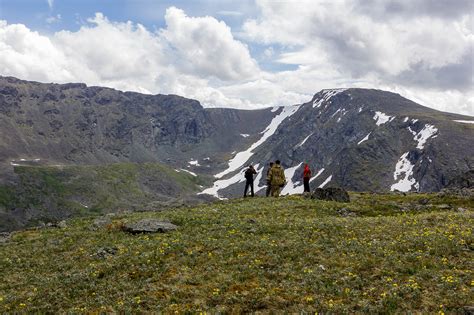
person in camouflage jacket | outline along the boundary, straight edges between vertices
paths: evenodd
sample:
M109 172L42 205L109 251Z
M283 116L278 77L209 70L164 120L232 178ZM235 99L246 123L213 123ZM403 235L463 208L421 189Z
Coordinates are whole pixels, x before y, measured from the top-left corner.
M267 177L267 181L271 186L271 195L274 197L278 197L280 193L281 188L286 184L286 180L284 172L284 170L281 166L281 163L278 159L268 173Z

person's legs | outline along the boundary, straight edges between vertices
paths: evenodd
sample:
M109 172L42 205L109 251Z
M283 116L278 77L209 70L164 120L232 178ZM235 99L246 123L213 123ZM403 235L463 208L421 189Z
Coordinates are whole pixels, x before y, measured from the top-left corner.
M254 184L252 180L250 184L251 192L251 196L254 197Z
M280 193L280 186L272 186L272 196L274 197L278 197Z
M246 181L244 192L244 199L247 195L247 193L249 186L249 181Z
M311 179L307 178L304 178L304 192L310 192L309 181Z
M272 188L270 184L271 183L267 183L266 192L266 197L269 197L271 192Z

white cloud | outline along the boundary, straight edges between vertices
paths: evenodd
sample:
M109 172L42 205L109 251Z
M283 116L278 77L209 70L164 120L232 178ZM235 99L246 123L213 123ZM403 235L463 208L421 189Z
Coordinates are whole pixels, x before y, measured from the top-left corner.
M256 63L251 57L246 46L233 38L229 28L223 23L211 17L199 18L189 18L181 10L170 8L166 15L167 28L156 32L150 32L144 26L130 22L118 23L110 21L99 12L76 32L60 31L49 37L33 31L21 24L9 24L5 21L0 21L0 47L2 54L0 61L0 73L26 79L47 82L85 82L90 85L102 85L124 90L129 90L148 93L162 93L177 94L197 99L209 106L249 108L255 105L241 97L233 98L224 95L211 81L221 82L219 86L230 80L236 82L254 77L260 72Z
M50 9L52 9L54 4L54 0L47 0L48 5Z
M388 1L370 1L358 3L346 0L332 1L302 0L298 2L260 0L256 2L261 10L261 15L244 23L240 37L256 44L281 45L287 49L275 59L281 63L301 65L298 69L290 73L278 74L274 76L293 77L293 80L286 80L280 84L288 88L295 83L300 87L292 90L307 93L312 93L307 80L302 82L301 75L312 81L314 87L330 82L330 87L353 86L374 88L387 87L396 91L403 91L402 95L417 95L422 104L440 109L474 115L473 97L473 64L472 51L474 47L474 37L470 12L462 9L467 5L466 1L459 2L459 8L451 8L445 0L437 3L449 13L438 12L425 1L416 5L409 1L392 1L393 8L389 9Z
M247 47L242 43L234 39L230 29L223 21L219 21L212 17L188 17L182 10L172 7L167 9L165 17L167 28L162 31L162 34L173 50L183 62L178 64L183 71L190 73L196 73L204 77L213 76L222 80L231 80L246 79L254 77L258 74L258 67L256 63L252 58Z
M302 0L298 2L270 1L259 0L260 15L246 21L239 32L235 33L222 21L210 16L190 17L182 10L172 7L166 10L164 28L154 31L134 22L115 22L98 13L75 31L61 31L51 35L44 35L34 31L21 24L10 24L0 20L0 74L46 82L79 82L147 93L176 94L199 100L204 106L248 108L294 104L308 101L313 94L324 88L355 87L377 88L391 90L420 103L437 109L474 115L473 69L472 53L474 38L471 19L458 8L445 14L411 14L409 1L403 0L401 13L385 18L387 6L356 6L356 2L342 0L330 2ZM265 63L268 70L272 63L292 70L263 71L254 57ZM258 46L253 57L245 42ZM217 12L221 15L234 14L227 12ZM416 10L421 11L423 6L417 6Z

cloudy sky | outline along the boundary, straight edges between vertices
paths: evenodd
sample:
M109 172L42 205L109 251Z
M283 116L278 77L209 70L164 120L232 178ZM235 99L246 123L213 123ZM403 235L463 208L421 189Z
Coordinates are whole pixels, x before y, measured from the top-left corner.
M177 94L199 100L204 106L250 108L294 104L309 101L313 94L324 88L353 87L375 88L393 91L427 106L446 111L474 115L474 0L321 0L275 1L253 0L192 0L187 1L133 0L0 0L0 75L44 82L79 82L147 93Z

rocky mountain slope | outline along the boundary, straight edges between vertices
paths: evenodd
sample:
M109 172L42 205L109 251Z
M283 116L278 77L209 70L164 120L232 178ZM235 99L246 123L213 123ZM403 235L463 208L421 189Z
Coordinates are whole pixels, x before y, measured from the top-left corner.
M474 117L445 113L424 107L396 94L378 90L356 89L341 89L339 90L324 90L316 94L310 102L286 108L288 113L271 136L257 147L250 150L253 154L247 161L243 162L246 158L237 154L231 162L227 170L219 174L213 188L205 191L219 196L240 195L241 187L236 188L235 182L242 182L242 176L234 171L237 164L257 164L260 172L267 172L263 167L264 163L278 158L283 161L288 182L282 193L297 193L303 191L302 182L303 163L309 163L313 170L313 177L310 184L314 187L329 185L338 186L357 191L385 191L389 190L410 191L438 191L456 179L474 168ZM264 176L258 176L259 190L265 186Z
M257 166L256 189L261 195L265 185L266 166L269 161L280 159L285 167L288 182L282 194L300 193L303 189L301 180L304 163L309 163L313 170L312 187L331 185L357 191L438 191L474 168L474 130L473 117L444 113L424 107L396 94L379 90L353 89L323 90L305 104L250 111L230 109L205 109L196 101L173 95L147 95L79 84L47 84L25 81L10 77L0 77L0 198L0 213L44 213L28 203L15 204L9 196L17 191L26 191L21 176L39 169L82 167L84 174L76 175L84 179L88 178L88 166L106 167L113 163L150 163L195 177L195 183L182 194L175 189L168 190L157 184L163 176L172 181L173 177L166 173L152 176L156 186L152 195L167 195L171 198L228 198L242 195L244 177L241 171L250 163ZM49 202L42 200L42 207L47 210ZM37 220L36 215L26 217Z
M53 165L76 164L104 164L118 162L165 162L172 166L185 166L190 159L204 158L211 155L224 161L230 153L250 141L239 134L254 134L264 128L271 119L270 109L254 111L249 111L226 109L205 109L196 101L173 95L145 95L99 87L88 87L84 84L44 84L19 80L11 77L0 77L0 159L1 169L5 172L11 164L23 164L28 163ZM201 168L200 173L206 172L206 168Z

